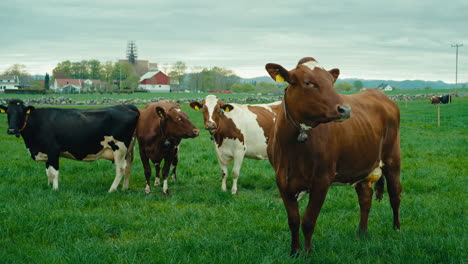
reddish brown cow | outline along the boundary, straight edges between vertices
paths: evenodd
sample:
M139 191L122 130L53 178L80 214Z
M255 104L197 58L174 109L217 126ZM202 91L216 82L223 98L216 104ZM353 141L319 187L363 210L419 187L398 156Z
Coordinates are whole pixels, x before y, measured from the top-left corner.
M276 173L276 181L287 212L289 225L292 236L291 255L296 254L300 249L299 235L300 219L297 196L301 191L309 192L309 201L302 219L302 231L304 235L306 252L311 252L311 239L319 213L329 188L334 183L353 185L358 195L361 218L359 225L360 232L366 233L372 196L372 183L376 182L376 196L380 201L383 191L384 177L387 181L387 187L393 212L393 227L400 229L399 208L401 198L400 169L399 109L395 103L377 89L370 89L351 96L340 95L332 88L339 74L338 68L326 71L311 57L300 60L296 68L290 71L277 64L266 64L266 70L274 80L284 80L289 83L284 96L267 149L270 162ZM352 108L352 118L341 123L331 122L349 118Z
M159 176L160 164L164 159L164 164L162 172L163 180L163 192L166 196L169 194L167 182L167 177L172 163L173 167L173 178L176 179L176 168L178 160L178 150L179 144L183 138L192 138L197 136L199 131L189 120L185 112L183 112L178 104L164 100L148 104L145 109L140 110L140 115L137 126L137 137L139 144L140 156L143 164L146 181L145 193L150 193L150 186L151 168L149 163L149 159L155 164L156 174L155 186L159 185Z
M431 104L439 104L440 102L440 98L436 96L433 96L430 98Z

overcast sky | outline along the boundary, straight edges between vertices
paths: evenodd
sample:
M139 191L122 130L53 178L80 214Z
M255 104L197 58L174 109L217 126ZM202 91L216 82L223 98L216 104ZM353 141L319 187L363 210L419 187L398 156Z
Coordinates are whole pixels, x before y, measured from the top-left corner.
M468 82L468 0L435 1L427 0L391 0L329 1L301 0L273 1L165 0L0 0L0 73L13 64L24 64L32 75L50 73L57 63L65 60L76 61L97 59L103 62L125 58L127 42L133 39L137 44L138 58L158 63L160 67L178 61L184 61L189 68L196 66L207 67L217 66L233 70L238 75L245 78L267 75L263 67L270 62L278 63L291 70L301 57L312 56L327 69L340 68L342 78L353 78L399 80L413 79L440 80L451 83L455 83L455 50L450 44L465 43L464 47L459 48L459 82Z

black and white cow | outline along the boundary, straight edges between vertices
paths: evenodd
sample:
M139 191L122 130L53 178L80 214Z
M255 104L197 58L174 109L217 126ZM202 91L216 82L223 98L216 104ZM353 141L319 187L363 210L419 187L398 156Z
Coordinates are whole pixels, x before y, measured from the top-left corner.
M135 141L135 130L139 115L138 109L132 105L118 105L105 108L80 110L76 109L36 108L24 105L23 101L17 99L9 100L8 107L0 105L0 113L7 113L8 121L8 134L22 136L26 146L30 153L33 160L45 162L49 184L53 183L53 189L58 189L59 164L59 157L83 161L93 161L101 158L113 161L116 167L116 175L114 181L109 190L111 192L116 190L125 172L125 177L123 189L128 189L130 172L133 159L133 152Z

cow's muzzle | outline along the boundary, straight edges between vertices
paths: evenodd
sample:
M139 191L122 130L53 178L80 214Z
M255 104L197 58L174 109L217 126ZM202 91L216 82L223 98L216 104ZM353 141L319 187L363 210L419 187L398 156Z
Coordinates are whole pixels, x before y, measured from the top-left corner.
M340 115L340 118L335 121L340 122L349 119L351 116L351 107L349 106L339 106L338 105L337 110Z
M19 137L20 135L19 131L17 129L13 129L9 128L7 131L7 134L12 135L16 135L16 137Z
M205 129L209 131L210 133L214 131L217 127L215 123L206 123L205 125Z

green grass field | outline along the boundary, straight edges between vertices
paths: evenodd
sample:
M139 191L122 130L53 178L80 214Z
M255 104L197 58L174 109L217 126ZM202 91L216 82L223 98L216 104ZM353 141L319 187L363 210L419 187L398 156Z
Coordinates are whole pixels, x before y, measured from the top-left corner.
M392 215L387 192L382 202L374 202L369 219L369 235L363 238L357 235L359 208L355 191L352 187L331 187L319 218L313 239L313 256L289 257L290 236L286 214L274 181L274 173L268 161L244 160L239 181L239 194L235 196L221 191L221 177L213 147L207 132L203 130L198 138L183 140L180 149L180 161L178 169L178 181L169 183L171 197L164 197L160 188L153 188L153 193L145 196L143 169L137 153L130 182L131 191L106 193L114 178L114 167L111 162L102 160L89 163L61 159L59 191L54 191L48 186L44 163L32 161L22 139L7 135L6 115L0 115L0 148L2 155L0 163L0 263L463 263L468 262L466 222L468 174L468 98L459 98L453 105L441 105L441 128L437 127L436 108L426 100L399 103L401 111L402 184L401 231L397 232L392 229ZM182 107L199 129L204 127L201 114L192 110L186 103ZM300 204L303 210L308 200L303 199Z

